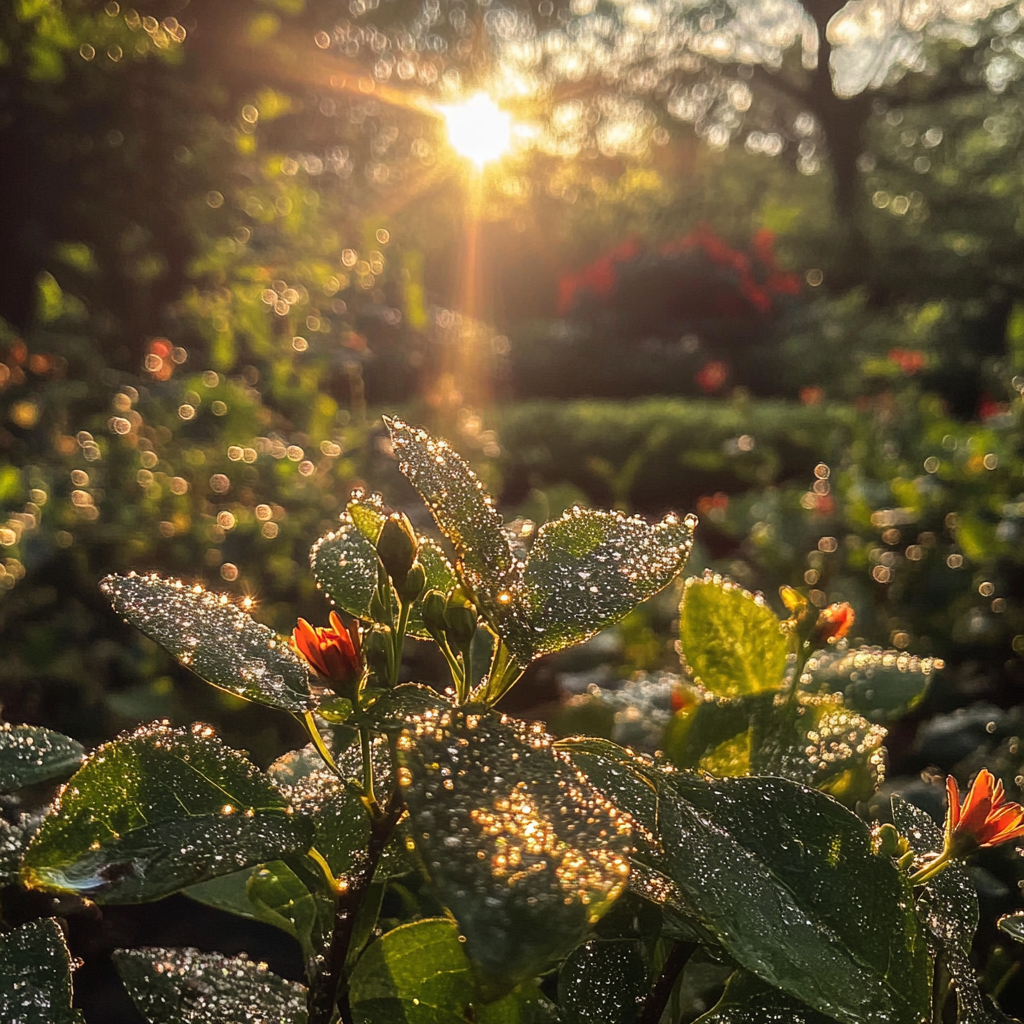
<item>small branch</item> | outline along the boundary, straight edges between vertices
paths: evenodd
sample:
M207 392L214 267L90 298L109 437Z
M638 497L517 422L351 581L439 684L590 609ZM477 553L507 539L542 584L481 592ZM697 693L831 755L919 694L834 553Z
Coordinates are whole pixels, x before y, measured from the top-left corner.
M303 717L304 724L319 754L330 769L339 777L343 776L322 737L312 712L306 712Z
M372 821L370 838L364 870L350 887L341 891L337 904L334 929L322 970L310 988L308 1000L308 1024L330 1024L334 1015L344 968L360 907L372 882L379 861L395 827L405 810L400 793L396 791L392 795L384 814ZM350 1024L351 1016L346 1004L341 1007L342 1020Z
M696 943L675 942L664 963L660 974L652 990L645 1001L642 1012L636 1024L659 1024L678 977L696 948Z

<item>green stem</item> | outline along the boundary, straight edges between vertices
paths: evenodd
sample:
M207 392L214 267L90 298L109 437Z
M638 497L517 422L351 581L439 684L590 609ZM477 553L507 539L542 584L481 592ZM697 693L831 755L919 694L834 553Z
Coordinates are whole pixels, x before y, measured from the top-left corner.
M359 731L363 766L363 779L364 801L369 812L374 819L378 818L381 813L374 792L374 780L372 754L372 739L370 731L361 727Z
M657 1024L661 1019L679 975L697 947L697 943L676 942L670 949L654 987L645 1000L642 1012L638 1020L638 1024Z
M333 772L340 777L343 776L321 735L312 712L306 712L303 717L305 725L315 747L324 761Z
M390 683L392 687L397 685L403 645L407 630L413 602L403 602L399 600L399 613L397 630L393 635L393 656L390 668Z
M909 880L912 886L918 886L924 884L940 873L954 858L951 849L945 848L939 855L911 876Z
M489 669L486 683L483 688L482 700L488 704L493 704L516 682L523 672L501 639L497 637L495 648Z
M330 890L337 895L342 890L339 888L338 881L325 858L315 847L311 847L307 852L307 856L318 866L323 873L328 883Z

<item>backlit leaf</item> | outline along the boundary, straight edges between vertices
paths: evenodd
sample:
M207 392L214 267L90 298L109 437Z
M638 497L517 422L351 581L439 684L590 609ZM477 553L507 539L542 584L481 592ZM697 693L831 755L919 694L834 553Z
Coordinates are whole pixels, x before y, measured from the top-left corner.
M848 1024L872 1024L883 1019L913 1024L928 1015L930 965L924 934L911 907L909 885L890 859L872 853L870 832L862 821L826 795L779 778L746 778L706 781L680 772L663 778L660 812L661 835L672 877L699 918L738 963L772 986L781 989L815 1009Z
M118 613L207 682L251 701L295 712L310 710L316 703L309 693L309 670L287 640L254 619L227 596L207 591L200 586L155 576L107 576L100 585Z
M802 688L814 692L822 689L842 693L847 707L858 712L874 722L890 722L901 716L921 701L935 672L944 668L944 663L940 659L922 658L899 651L868 647L818 651L808 659L800 681Z
M400 470L411 482L427 505L439 527L455 548L463 576L488 616L497 615L497 596L506 589L514 577L515 564L509 544L502 530L502 518L480 481L461 457L445 441L431 437L427 432L410 426L399 419L386 419Z
M1 723L0 728L0 793L12 792L20 788L70 773L76 769L84 756L84 749L78 742L52 730L34 726Z
M370 620L370 604L378 582L378 559L374 545L353 521L348 512L342 514L340 525L317 541L310 550L310 563L317 586L336 605L348 614L365 621Z
M457 925L446 917L421 920L394 929L367 947L351 975L349 997L354 1021L358 1024L465 1024L464 1012L475 997L475 985L470 964L459 938Z
M684 567L692 545L694 519L669 516L653 527L639 517L573 507L560 518L541 527L526 564L521 583L514 587L512 596L529 628L529 647L517 649L518 634L505 641L522 665L535 657L577 644L624 617L635 607L667 586Z
M493 998L538 973L549 961L568 952L584 938L588 928L626 887L631 849L630 823L553 745L540 726L510 721L479 706L429 713L398 740L399 776L411 814L411 831L442 902L452 911L466 940L465 950L476 966L489 996Z
M686 582L680 609L680 639L684 663L696 682L718 697L736 697L777 690L781 687L787 663L788 641L780 629L779 621L760 595L750 594L738 585L706 572L703 577L690 578Z
M0 1020L7 1024L84 1024L84 1018L72 1006L71 962L61 929L53 918L31 922L0 936Z
M243 956L229 957L188 948L176 949L147 948L136 950L117 950L113 956L115 966L134 1003L150 1024L238 1024L246 1020L263 1024L306 1024L306 989L301 985L281 978L268 971L265 964L252 962Z
M997 922L999 929L1014 939L1018 942L1024 943L1024 913L1019 912L1002 916Z
M313 828L305 819L292 813L286 799L259 770L238 753L227 748L204 725L181 731L157 722L99 748L71 780L30 845L23 860L22 879L29 886L78 894L100 903L134 903L158 898L198 882L308 848Z

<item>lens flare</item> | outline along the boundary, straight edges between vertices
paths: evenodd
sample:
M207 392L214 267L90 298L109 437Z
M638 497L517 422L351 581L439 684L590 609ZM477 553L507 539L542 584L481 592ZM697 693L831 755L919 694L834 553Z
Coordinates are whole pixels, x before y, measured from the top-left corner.
M486 163L499 159L510 149L512 136L512 118L504 112L486 94L478 93L462 104L438 107L445 119L450 143L457 152L471 161L479 168Z

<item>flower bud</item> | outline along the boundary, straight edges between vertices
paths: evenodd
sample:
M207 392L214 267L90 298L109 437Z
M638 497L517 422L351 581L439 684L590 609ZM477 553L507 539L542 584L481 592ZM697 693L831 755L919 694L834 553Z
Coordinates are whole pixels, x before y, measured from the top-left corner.
M408 604L419 598L426 585L426 573L421 563L415 562L409 570L404 584L396 588L402 601Z
M475 607L461 588L456 588L447 600L444 614L447 634L452 643L457 647L462 648L467 646L471 641L477 627L477 611Z
M855 618L854 610L851 605L845 602L831 604L821 611L815 626L815 642L833 644L847 635L854 624Z
M367 665L380 680L388 679L390 672L391 640L391 627L376 625L365 638L363 645L363 652Z
M377 552L382 564L398 590L403 586L416 558L418 547L418 540L410 521L404 513L393 513L385 521L377 541Z
M421 602L421 613L424 624L428 631L436 638L442 637L446 630L445 613L445 596L437 589L427 591Z
M806 616L808 608L808 600L794 588L785 585L780 588L779 592L783 603L793 619L800 621Z

